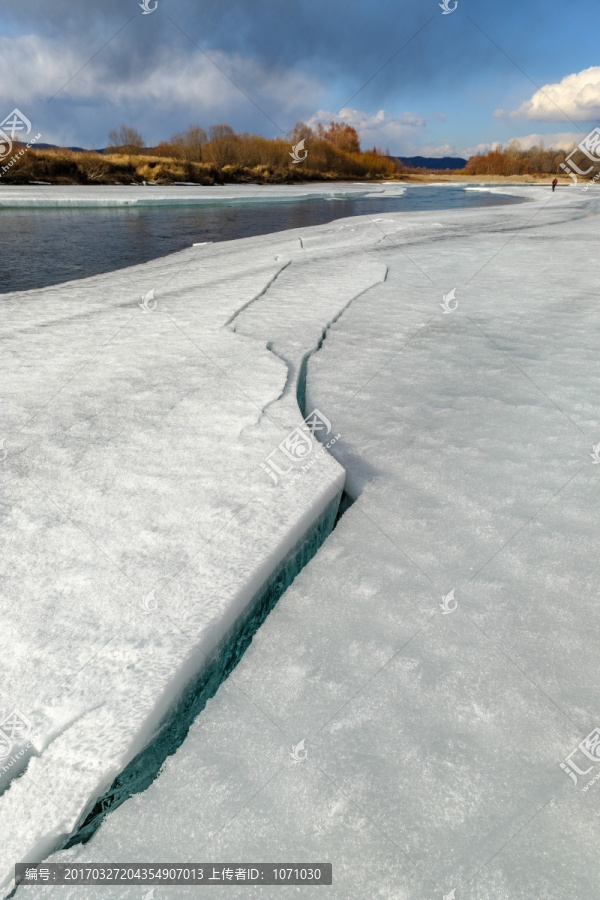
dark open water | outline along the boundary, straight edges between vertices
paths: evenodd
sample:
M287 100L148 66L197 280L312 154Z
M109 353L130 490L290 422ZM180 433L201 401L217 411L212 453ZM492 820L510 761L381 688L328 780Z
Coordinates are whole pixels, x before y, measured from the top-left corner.
M461 187L420 187L408 187L404 196L387 199L348 199L334 200L312 199L295 202L221 203L186 206L101 208L97 209L60 209L0 208L0 293L32 289L90 276L145 262L183 249L201 241L223 241L327 223L338 218L362 215L378 216L385 212L484 207L523 202L516 198L505 195L466 191Z

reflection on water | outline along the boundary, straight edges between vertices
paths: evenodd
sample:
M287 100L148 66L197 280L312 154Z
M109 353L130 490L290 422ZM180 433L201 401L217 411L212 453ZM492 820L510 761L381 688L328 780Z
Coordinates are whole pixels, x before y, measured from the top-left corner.
M516 198L506 195L466 191L460 187L409 187L403 196L387 199L347 199L333 200L313 199L296 202L244 204L210 204L191 206L103 208L97 209L0 209L0 249L4 263L0 287L0 293L31 289L89 276L137 264L178 251L202 241L223 241L327 223L335 219L358 215L378 216L386 212L482 207L522 202Z

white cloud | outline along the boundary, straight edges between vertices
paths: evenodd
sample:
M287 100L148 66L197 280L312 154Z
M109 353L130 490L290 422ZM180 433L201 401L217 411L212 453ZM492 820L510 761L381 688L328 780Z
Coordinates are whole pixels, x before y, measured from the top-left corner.
M525 101L517 110L508 113L503 110L497 110L494 115L516 117L539 121L563 121L567 117L574 121L590 121L600 119L600 66L595 66L567 76L559 82L546 85L534 93L530 100Z
M405 157L420 156L432 157L453 156L463 156L462 152L450 143L437 144L427 140L427 132L422 130L427 128L427 119L412 112L407 112L387 117L383 109L374 114L349 108L342 108L335 117L336 121L344 121L357 129L363 148L377 146L385 148L389 147L392 154ZM307 123L312 126L319 122L327 123L335 115L325 110L319 110ZM436 118L447 118L443 114L433 113Z
M561 132L544 134L534 133L523 136L516 136L511 139L519 141L521 149L527 150L536 145L542 145L547 149L553 148L559 150L569 150L582 139L582 134L578 132ZM463 155L467 157L481 153L484 154L501 146L506 146L510 139L503 143L498 141L486 143L480 143L474 147L466 148Z
M335 116L336 120L345 122L358 129L373 129L398 125L407 125L415 127L422 127L426 125L426 120L411 112L407 112L386 118L384 109L379 110L375 115L363 111L344 107ZM333 113L324 110L320 110L311 117L308 124L312 125L320 121L327 121L333 117Z
M466 148L464 150L460 155L467 159L471 156L479 154L484 154L496 149L500 146L500 142L491 142L489 143L480 143L474 146Z
M416 151L409 154L402 154L405 155L416 155L436 157L452 156L456 157L461 155L453 145L447 143L440 145L422 145Z
M562 133L542 134L533 133L528 135L516 137L522 149L526 150L536 145L542 144L547 149L553 148L559 150L569 150L582 140L583 135L578 132L560 132Z
M362 147L381 146L391 148L392 154L400 145L405 146L414 140L415 130L426 126L426 120L412 112L407 112L386 118L385 110L381 109L375 114L349 108L343 108L337 114L321 109L308 120L307 124L313 126L318 122L326 123L333 118L337 121L342 121L354 127L358 131Z

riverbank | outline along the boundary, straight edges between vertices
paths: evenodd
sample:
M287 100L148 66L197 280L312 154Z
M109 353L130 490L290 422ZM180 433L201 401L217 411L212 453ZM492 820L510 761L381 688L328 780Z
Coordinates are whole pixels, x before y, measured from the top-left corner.
M401 177L401 181L408 183L417 183L432 184L443 183L472 184L543 185L551 186L555 177L560 185L572 186L572 179L567 176L559 175L514 175L510 176L490 175L469 175L456 172L450 174L430 172L419 174L406 174Z
M555 176L561 184L571 184L571 178L561 175L472 176L459 172L402 172L390 158L367 153L354 155L331 151L314 167L312 154L295 164L281 163L250 165L230 164L218 165L213 162L192 162L163 156L84 152L57 149L53 150L30 150L15 156L12 164L0 166L0 184L15 185L41 184L54 185L126 186L131 185L167 186L182 183L206 186L233 185L295 185L352 181L358 178L375 183L393 180L418 183L463 182L520 184L525 183L551 183ZM17 143L15 153L21 147Z
M203 185L242 184L295 184L314 181L325 182L356 179L377 180L396 177L396 164L388 158L371 152L348 154L322 144L309 158L299 158L295 164L288 160L287 145L276 154L273 161L254 164L187 161L163 155L73 151L62 148L43 150L26 149L21 145L15 143L13 155L0 163L0 183L11 184L45 183L61 185L127 185L131 183L157 185L166 185L184 182Z

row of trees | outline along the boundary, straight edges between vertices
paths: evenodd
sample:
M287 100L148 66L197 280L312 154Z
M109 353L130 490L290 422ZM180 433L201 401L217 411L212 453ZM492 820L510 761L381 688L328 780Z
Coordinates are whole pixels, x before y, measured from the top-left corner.
M237 133L227 124L212 125L207 131L199 125L193 125L153 148L145 148L143 138L137 130L124 124L109 133L108 152L133 156L146 154L180 160L186 163L205 163L214 165L221 169L228 166L250 168L264 166L280 170L294 166L291 148L304 141L300 157L306 156L305 167L315 172L336 172L340 174L390 176L396 171L396 166L380 148L362 152L358 134L353 127L345 123L332 122L326 125L318 124L314 129L300 121L284 138L267 138L246 133Z
M514 175L561 174L560 163L564 162L569 151L546 149L541 145L534 146L527 150L522 150L518 140L512 140L505 149L501 145L486 154L480 154L470 157L465 166L465 173L469 175L502 175L509 176Z
M300 121L285 137L272 139L246 133L236 133L226 124L212 125L208 131L195 124L149 151L155 156L172 158L187 163L209 163L221 169L227 166L252 168L259 166L281 169L291 167L290 148L301 143L306 153L306 168L316 172L335 171L358 175L370 172L375 175L389 176L399 169L389 158L389 152L376 148L370 151L362 152L356 129L344 122L318 123L314 129ZM513 140L504 148L500 145L493 150L470 157L463 172L468 175L552 175L561 173L560 164L564 162L569 151L546 149L540 144L523 151L517 139ZM136 156L145 152L142 136L134 129L124 124L109 133L110 146L107 151Z

